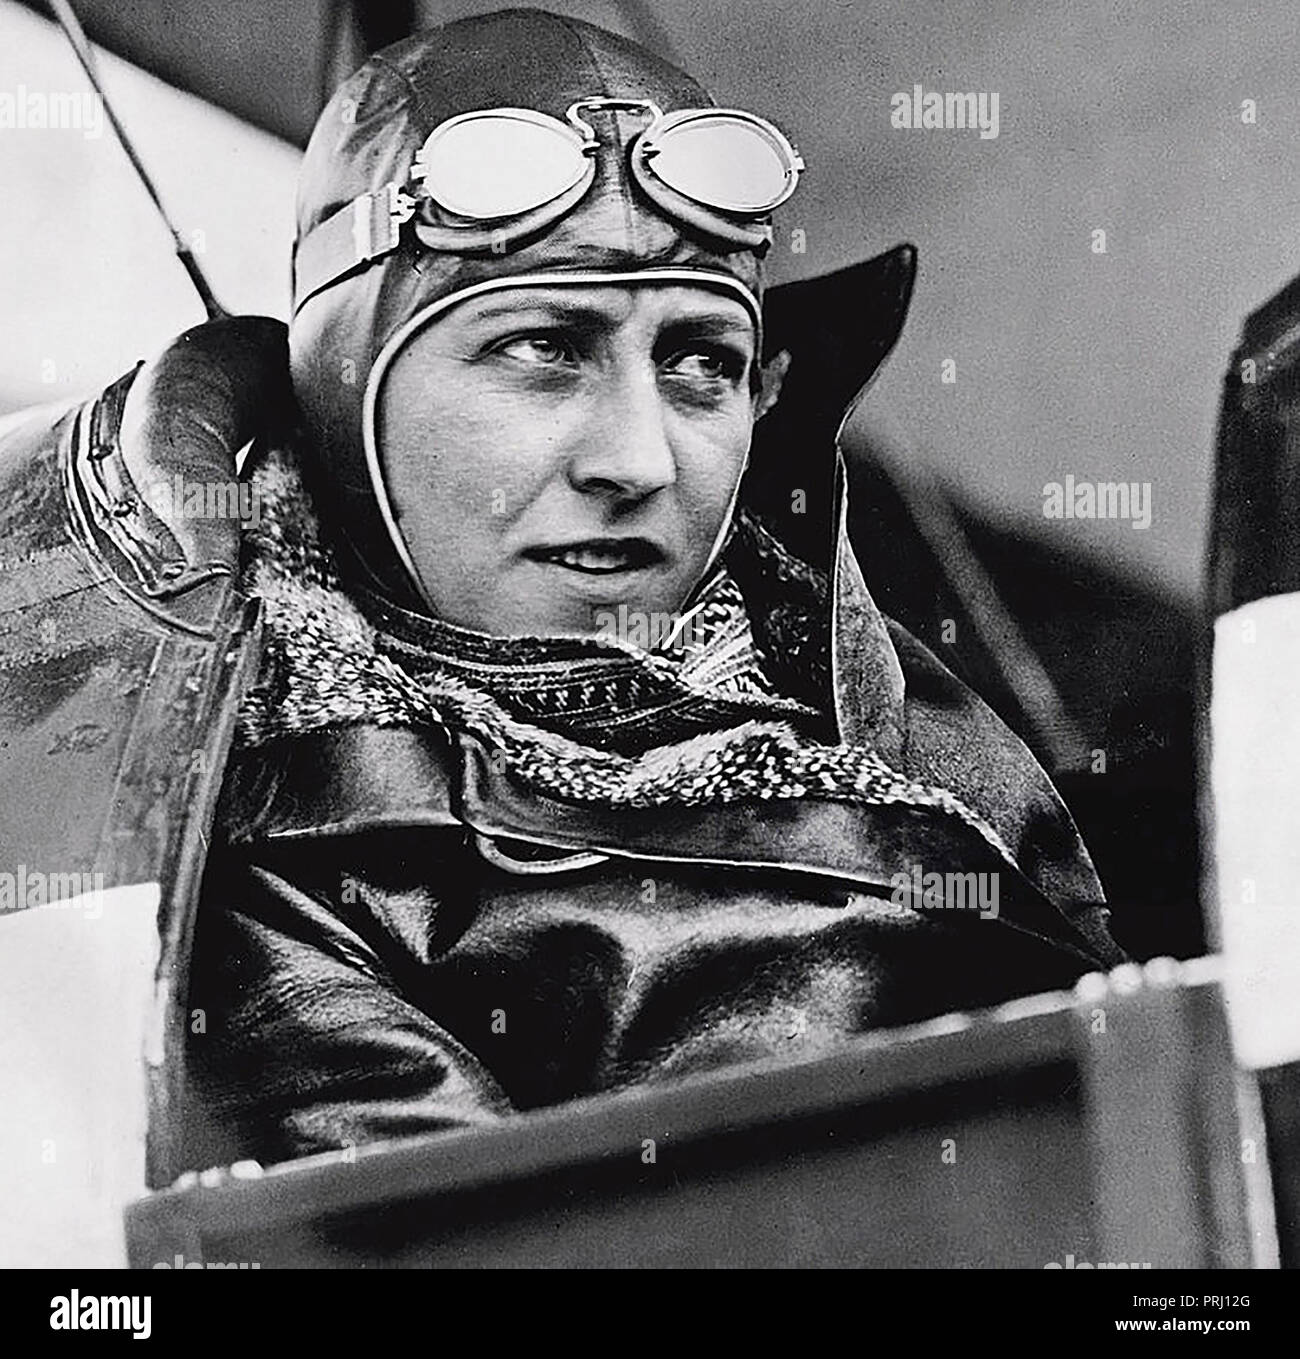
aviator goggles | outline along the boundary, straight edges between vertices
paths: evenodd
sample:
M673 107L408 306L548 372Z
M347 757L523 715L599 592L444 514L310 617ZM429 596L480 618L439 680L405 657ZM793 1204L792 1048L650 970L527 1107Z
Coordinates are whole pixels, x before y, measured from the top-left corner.
M653 101L595 97L573 102L564 119L522 108L487 109L454 116L435 128L418 151L405 184L394 181L354 199L304 236L295 254L295 311L321 289L398 247L402 225L411 221L416 235L428 249L458 254L503 253L516 243L541 232L579 205L596 179L600 139L584 113L641 113L649 122L629 143L630 171L637 185L663 213L680 223L736 245L762 252L772 240L767 217L793 194L805 162L779 129L758 116L733 109L699 108L664 113Z

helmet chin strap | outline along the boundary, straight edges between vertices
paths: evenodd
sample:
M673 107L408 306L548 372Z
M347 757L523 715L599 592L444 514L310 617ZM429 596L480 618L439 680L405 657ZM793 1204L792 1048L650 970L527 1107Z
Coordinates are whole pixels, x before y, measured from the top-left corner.
M715 539L708 558L698 580L687 597L687 604L694 600L703 588L708 584L716 569L731 532L749 459L747 454L730 496L728 507Z
M729 540L750 458L748 452L732 491L729 504L703 571L686 600L685 611L674 628L672 635L677 633L698 607L698 603L693 603L713 578L723 552ZM761 371L761 388L757 395L754 424L776 405L791 361L790 352L782 350L771 358Z

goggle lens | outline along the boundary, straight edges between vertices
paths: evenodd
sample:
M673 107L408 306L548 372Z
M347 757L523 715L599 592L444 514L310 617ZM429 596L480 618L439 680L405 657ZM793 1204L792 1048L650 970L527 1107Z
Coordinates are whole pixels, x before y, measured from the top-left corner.
M573 131L557 121L503 111L455 119L436 130L424 144L419 160L427 193L444 209L457 216L477 221L494 221L530 212L572 188L589 173L590 163Z
M725 114L705 114L665 128L646 151L647 166L674 191L717 210L744 215L765 215L789 195L797 170L797 160L791 148L781 145L762 125Z

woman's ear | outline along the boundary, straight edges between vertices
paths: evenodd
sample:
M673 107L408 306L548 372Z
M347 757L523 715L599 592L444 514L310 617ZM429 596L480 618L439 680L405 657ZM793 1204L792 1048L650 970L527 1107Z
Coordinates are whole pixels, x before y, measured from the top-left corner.
M791 356L788 350L781 350L766 362L760 370L753 401L754 419L755 423L776 406L783 384L791 362Z

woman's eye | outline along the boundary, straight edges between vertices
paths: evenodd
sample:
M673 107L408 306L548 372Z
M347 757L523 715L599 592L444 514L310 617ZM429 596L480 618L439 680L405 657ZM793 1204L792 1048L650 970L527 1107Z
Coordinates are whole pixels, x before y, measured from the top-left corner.
M674 374L699 381L737 381L744 373L747 361L738 353L724 349L705 348L683 351L670 360L667 367Z
M556 337L544 335L518 336L499 346L496 352L521 362L538 366L553 366L571 362L574 356L572 348Z

